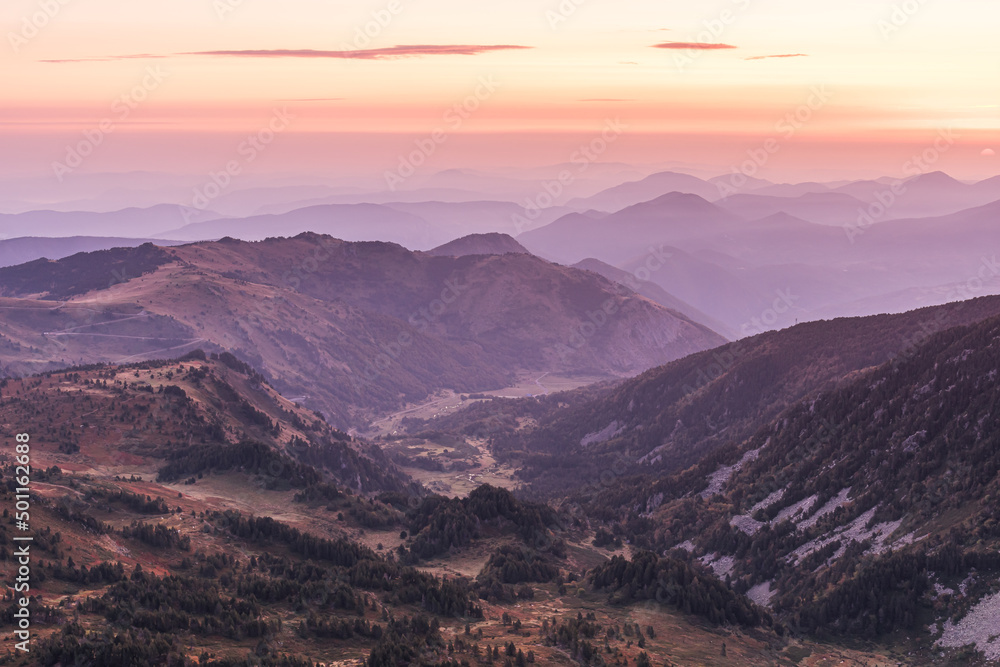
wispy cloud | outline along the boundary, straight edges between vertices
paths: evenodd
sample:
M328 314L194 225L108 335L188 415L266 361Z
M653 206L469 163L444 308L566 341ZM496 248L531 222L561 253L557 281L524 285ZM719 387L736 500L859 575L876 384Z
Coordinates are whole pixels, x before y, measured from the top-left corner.
M784 54L768 55L748 57L744 60L759 60L775 58L787 58L804 57L808 57L810 54L798 53L792 54Z
M43 59L38 62L47 63L71 63L94 62L109 62L133 59L160 59L170 57L165 55L147 54L132 54L130 55L122 55L87 58L65 59Z
M733 49L739 48L733 45L720 43L686 42L668 42L654 45L653 48L664 49L689 50L710 50Z
M173 54L175 56L191 56L245 58L285 58L375 60L428 56L455 55L471 56L498 51L530 49L534 47L519 45L399 45L391 47L372 49L345 50L280 49L226 50L198 51ZM136 54L91 58L48 60L40 61L50 63L97 62L149 58L164 58L170 56L146 54Z
M443 55L477 55L495 51L528 49L533 47L518 45L400 45L386 48L336 51L312 50L308 49L292 50L235 50L190 52L181 55L230 57L297 58L362 59L379 59Z

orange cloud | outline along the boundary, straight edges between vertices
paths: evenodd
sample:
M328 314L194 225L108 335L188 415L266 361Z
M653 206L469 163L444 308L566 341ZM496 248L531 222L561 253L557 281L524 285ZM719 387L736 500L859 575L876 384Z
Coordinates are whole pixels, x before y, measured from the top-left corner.
M478 55L494 51L530 49L534 47L519 45L400 45L386 48L351 50L272 49L199 51L172 54L176 56L197 56L263 58L351 59L371 60L440 55ZM171 57L164 55L140 54L93 58L44 60L39 62L52 63L102 62L130 59L151 59Z
M745 60L760 60L774 58L785 58L804 57L808 57L810 54L797 53L793 54L783 54L769 55L757 56L745 58Z
M688 50L709 50L732 49L739 48L733 45L718 43L688 42L668 42L654 45L653 48L665 49Z
M293 50L236 50L191 52L178 55L222 56L224 57L311 58L358 59L378 59L438 55L475 55L495 51L528 49L533 47L518 45L401 45L385 48L341 51L329 51L305 49Z

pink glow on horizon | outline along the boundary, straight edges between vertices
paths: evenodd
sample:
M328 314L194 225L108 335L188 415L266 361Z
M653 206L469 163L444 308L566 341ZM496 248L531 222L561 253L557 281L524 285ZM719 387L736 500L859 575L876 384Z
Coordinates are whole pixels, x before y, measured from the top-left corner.
M427 0L421 7L397 0L397 11L337 1L301 0L287 14L250 3L219 16L208 0L176 0L168 13L94 0L66 5L38 35L0 53L5 102L0 112L0 146L8 172L45 173L71 144L109 118L115 125L84 169L95 171L171 168L198 171L208 169L238 133L255 132L274 109L287 107L296 119L258 169L279 171L295 163L348 172L356 161L375 171L388 168L409 144L440 129L449 137L428 167L547 164L564 160L574 144L599 131L605 120L617 118L629 128L610 160L648 164L677 163L724 173L762 142L776 136L782 146L760 176L777 178L796 173L892 171L909 152L918 150L942 128L952 128L960 138L947 166L958 175L987 176L997 167L982 147L1000 144L1000 120L989 82L995 74L990 56L1000 54L989 27L1000 20L1000 6L976 1L977 20L972 24L945 8L929 4L896 31L880 29L884 8L863 0L846 0L830 14L786 0L759 7L733 2L731 22L711 8L672 2L587 7L553 25L537 2L514 0L503 7L475 7L452 0ZM0 15L13 27L38 8L32 0L11 0ZM350 164L343 152L311 155L315 142L349 147Z

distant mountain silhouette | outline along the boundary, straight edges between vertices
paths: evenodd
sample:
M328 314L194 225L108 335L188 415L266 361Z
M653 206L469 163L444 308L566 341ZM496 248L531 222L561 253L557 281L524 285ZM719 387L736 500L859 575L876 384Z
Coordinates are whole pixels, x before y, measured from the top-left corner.
M61 259L80 252L90 252L120 247L134 247L153 241L148 239L109 237L75 236L54 238L25 236L0 241L0 267L17 265L43 258L54 259ZM162 245L178 245L183 242L156 240L155 243Z
M529 251L509 235L498 233L488 233L486 234L476 234L465 236L428 251L430 255L460 257L468 255L500 255L510 253L529 254Z
M622 284L634 290L638 293L666 307L681 313L687 317L731 338L735 338L739 336L737 331L729 329L724 323L701 311L683 300L669 293L658 284L649 280L643 270L648 271L643 264L639 264L635 271L631 272L618 268L592 258L588 258L573 265L576 268L597 273L612 281Z
M571 200L567 205L582 209L594 209L610 212L617 211L632 205L651 200L671 192L678 192L697 195L710 200L720 197L720 189L718 185L687 174L667 171L651 175L641 180L629 182L613 187L586 198Z

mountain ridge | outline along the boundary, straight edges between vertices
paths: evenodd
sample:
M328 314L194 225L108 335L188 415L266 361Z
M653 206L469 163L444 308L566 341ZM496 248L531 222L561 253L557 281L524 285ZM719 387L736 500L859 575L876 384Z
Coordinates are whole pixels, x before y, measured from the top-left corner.
M528 250L508 234L494 232L490 233L466 235L427 251L430 255L447 256L482 255L514 253L530 254Z
M166 248L149 245L0 269L0 296L13 298L0 312L0 333L12 342L6 353L0 348L0 363L23 372L52 369L63 358L68 364L136 358L184 346L234 352L264 373L284 394L307 397L341 426L355 425L365 415L417 401L445 387L464 393L507 387L515 370L595 373L610 376L628 374L724 341L718 334L594 274L555 265L528 254L443 257L413 253L398 245L372 242L349 243L312 233L252 243L230 239ZM35 348L33 367L19 350Z

